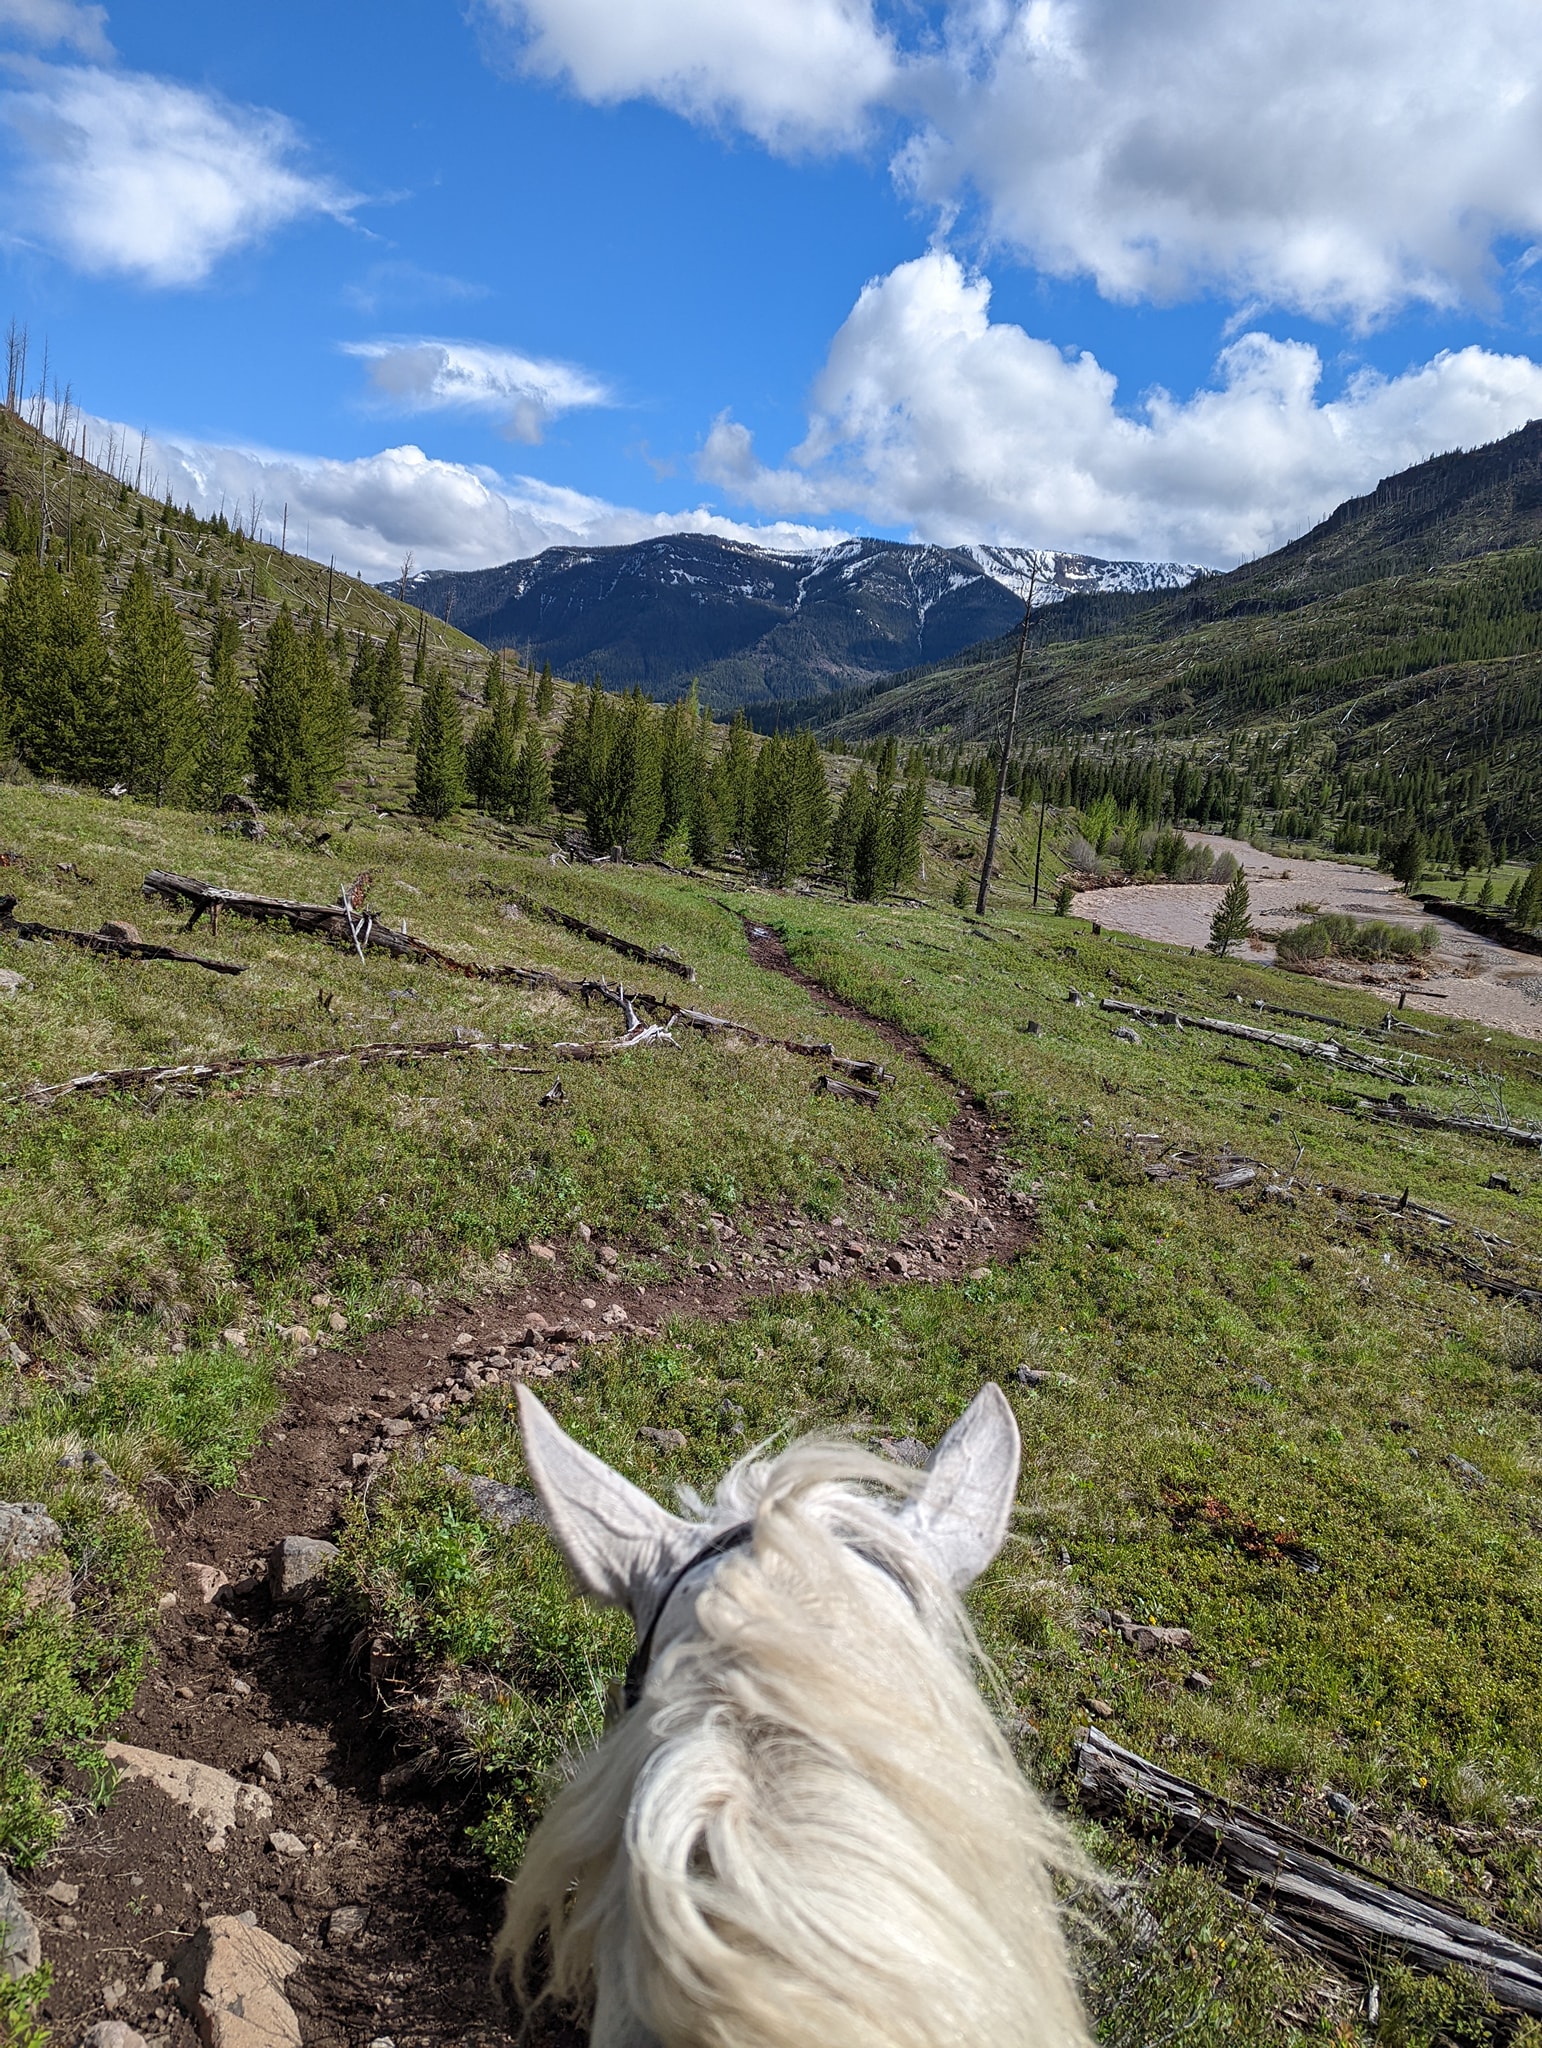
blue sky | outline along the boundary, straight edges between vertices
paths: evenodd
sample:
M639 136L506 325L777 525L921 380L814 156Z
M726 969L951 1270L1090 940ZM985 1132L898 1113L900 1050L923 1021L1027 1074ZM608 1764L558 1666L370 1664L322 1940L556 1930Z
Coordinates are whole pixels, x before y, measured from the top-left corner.
M481 0L474 6L271 2L259 12L160 0L105 9L68 0L0 0L0 299L94 421L150 430L150 461L181 498L244 505L351 567L470 566L560 543L605 543L688 524L794 546L857 530L1227 563L1277 544L1380 476L1438 448L1489 440L1542 411L1533 245L1542 231L1542 41L1531 0L1471 0L1459 39L1434 0L1279 0L1266 14L1219 0L956 0L928 8L835 0Z

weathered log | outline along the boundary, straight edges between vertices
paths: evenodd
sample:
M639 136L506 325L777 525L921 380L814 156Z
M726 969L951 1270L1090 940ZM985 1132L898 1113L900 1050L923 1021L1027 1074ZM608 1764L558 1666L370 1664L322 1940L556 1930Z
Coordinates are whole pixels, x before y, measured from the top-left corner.
M193 878L162 871L150 871L142 884L142 893L193 907L184 929L190 931L206 913L214 923L222 910L261 921L287 923L295 930L352 944L374 945L397 955L434 957L465 971L406 934L396 932L369 911L352 911L341 903L313 904L231 890Z
M878 1106L881 1100L880 1091L876 1088L864 1086L822 1074L812 1083L812 1092L828 1094L874 1108Z
M522 899L527 909L592 942L645 965L656 966L690 983L697 981L694 969L665 947L651 948L592 924L583 918L552 905Z
M1475 1923L1432 1895L1401 1887L1287 1825L1218 1797L1123 1748L1096 1729L1088 1729L1074 1755L1083 1803L1096 1812L1116 1812L1139 1831L1165 1840L1190 1859L1202 1863L1229 1889L1247 1899L1276 1930L1348 1967L1371 1970L1378 1951L1395 1950L1421 1969L1440 1972L1457 1966L1476 1976L1500 2006L1542 2017L1542 1954L1501 1931Z
M89 933L16 918L13 913L17 899L11 895L0 895L0 930L26 941L38 940L69 943L86 950L114 957L190 964L216 973L239 975L246 970L241 964L216 960L148 942L123 938L103 932Z
M1529 1150L1542 1149L1542 1129L1518 1125L1502 1124L1486 1119L1443 1113L1412 1105L1362 1099L1353 1110L1344 1110L1346 1114L1367 1114L1375 1120L1426 1129L1451 1131L1483 1138Z
M1317 1041L1298 1034L1278 1032L1229 1020L1187 1015L1172 1009L1157 1008L1106 997L1101 1002L1102 1010L1187 1029L1195 1029L1264 1045L1299 1055L1324 1059L1339 1066L1379 1074L1398 1074L1398 1067L1373 1055L1352 1051L1334 1041Z
M194 1089L249 1072L305 1071L348 1063L360 1064L401 1063L433 1057L472 1053L493 1054L528 1053L532 1048L521 1043L461 1039L400 1044L386 1042L303 1053L276 1054L162 1066L101 1071L50 1084L36 1083L21 1091L18 1099L39 1105L72 1094L99 1094L116 1091ZM510 1070L533 1075L547 1070L538 1066Z

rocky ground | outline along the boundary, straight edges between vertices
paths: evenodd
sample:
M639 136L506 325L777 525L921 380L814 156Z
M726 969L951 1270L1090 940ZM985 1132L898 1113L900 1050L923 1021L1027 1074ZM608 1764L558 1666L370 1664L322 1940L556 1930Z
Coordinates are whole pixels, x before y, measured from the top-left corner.
M684 1262L663 1285L596 1287L571 1280L555 1247L538 1248L543 1283L417 1320L353 1350L318 1347L295 1374L290 1404L238 1487L169 1511L160 1528L166 1575L154 1662L108 1753L122 1780L99 1811L82 1802L76 1827L22 1894L55 1977L45 2016L67 2043L99 2027L92 2048L136 2048L136 2037L169 2048L370 2048L425 2048L440 2042L507 2044L515 2039L488 1982L487 1959L500 1890L464 1839L477 1787L427 1783L395 1748L379 1692L390 1676L390 1647L355 1633L315 1582L343 1503L450 1406L474 1400L480 1388L554 1376L621 1328L649 1333L676 1313L726 1319L748 1298L781 1289L953 1278L1019 1253L1033 1231L1033 1196L1014 1189L999 1139L981 1105L962 1098L946 1135L950 1188L940 1216L894 1248L872 1248L839 1226L769 1215L744 1232L722 1218L711 1254ZM775 938L753 931L760 964L795 975ZM899 1057L925 1060L917 1044L879 1025ZM626 1246L601 1248L602 1263L624 1267Z

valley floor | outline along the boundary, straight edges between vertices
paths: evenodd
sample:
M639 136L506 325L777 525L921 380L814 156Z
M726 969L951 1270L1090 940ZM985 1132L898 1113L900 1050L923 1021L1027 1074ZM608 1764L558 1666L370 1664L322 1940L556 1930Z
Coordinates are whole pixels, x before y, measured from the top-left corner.
M1513 950L1428 913L1412 902L1392 877L1367 866L1335 860L1277 856L1224 836L1189 832L1184 837L1233 856L1246 871L1256 932L1244 956L1255 965L1272 965L1276 956L1267 934L1299 922L1313 911L1339 911L1360 918L1434 927L1438 937L1436 953L1408 967L1392 963L1363 967L1338 962L1328 978L1388 990L1408 1008L1488 1026L1528 1038L1542 1039L1542 957ZM1222 889L1215 885L1156 883L1082 891L1072 902L1071 914L1115 931L1179 947L1204 948ZM1299 996L1305 985L1301 976L1290 976Z

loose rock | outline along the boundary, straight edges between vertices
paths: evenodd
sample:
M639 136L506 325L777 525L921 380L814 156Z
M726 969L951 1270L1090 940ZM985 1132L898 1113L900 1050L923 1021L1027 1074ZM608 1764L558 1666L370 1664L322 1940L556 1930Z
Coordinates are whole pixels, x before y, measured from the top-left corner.
M129 1777L147 1782L190 1812L205 1830L205 1846L213 1853L223 1852L230 1829L268 1821L272 1815L272 1799L259 1788L244 1784L215 1767L112 1741L103 1745L103 1755Z
M491 1520L505 1527L543 1519L539 1501L533 1492L481 1475L467 1475L452 1467L444 1467L445 1476L467 1488L479 1510Z
M368 1911L364 1906L355 1904L338 1907L328 1917L326 1939L329 1946L337 1947L351 1941L364 1931L368 1918Z
M189 1561L184 1568L197 1588L202 1604L211 1605L216 1596L229 1582L226 1574L216 1566Z
M144 2037L123 2021L108 2019L96 2023L83 2035L81 2048L148 2048Z
M12 1979L18 1978L37 1968L41 1960L41 1942L38 1927L28 1911L8 1873L0 1867L0 1972Z
M175 1967L183 2001L206 2048L301 2048L301 2033L295 2012L283 1994L283 1985L301 1965L300 1954L268 1933L231 1915L212 1917L177 1956Z
M289 1535L275 1545L269 1556L268 1583L272 1599L278 1604L293 1604L306 1596L315 1581L338 1554L338 1547L326 1540Z
M288 1857L307 1857L310 1852L307 1844L299 1837L288 1831L278 1830L269 1834L268 1846L277 1854Z

